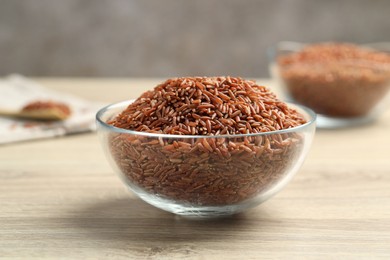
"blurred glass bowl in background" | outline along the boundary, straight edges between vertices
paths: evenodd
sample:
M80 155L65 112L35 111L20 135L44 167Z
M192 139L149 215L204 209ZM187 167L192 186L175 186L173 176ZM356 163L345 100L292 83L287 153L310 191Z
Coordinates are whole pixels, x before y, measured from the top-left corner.
M146 133L133 131L115 127L107 123L114 118L132 102L127 101L108 106L100 110L97 114L97 130L106 155L111 165L126 185L143 200L156 207L179 215L199 217L214 217L234 214L256 206L280 191L291 179L301 166L306 156L314 136L316 115L309 109L300 106L290 105L303 115L307 121L304 125L284 130L254 134L207 136L175 135Z
M270 63L269 67L271 75L280 85L286 100L290 102L299 103L313 109L318 115L317 124L318 128L336 128L364 124L375 120L381 113L389 99L390 81L390 43L381 43L361 45L356 45L341 43L304 44L295 42L281 42L269 50Z

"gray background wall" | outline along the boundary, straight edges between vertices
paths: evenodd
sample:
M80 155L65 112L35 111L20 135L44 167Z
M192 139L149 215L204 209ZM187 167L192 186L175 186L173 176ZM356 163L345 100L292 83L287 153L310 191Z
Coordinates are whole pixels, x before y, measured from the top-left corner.
M109 76L162 77L188 75L235 75L255 77L268 76L265 49L280 40L292 40L308 42L329 41L345 41L359 43L382 41L390 41L390 0L384 0L235 0L90 0L0 0L0 76L15 72L31 76Z

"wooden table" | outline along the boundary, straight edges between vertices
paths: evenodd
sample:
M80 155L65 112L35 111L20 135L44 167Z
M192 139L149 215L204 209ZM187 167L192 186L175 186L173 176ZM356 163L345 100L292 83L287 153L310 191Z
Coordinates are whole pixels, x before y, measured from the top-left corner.
M190 221L159 210L143 202L127 191L107 163L95 133L82 134L54 139L12 144L0 147L0 257L93 258L107 258L118 257L167 259L183 257L200 259L219 258L229 259L234 258L299 258L364 258L379 257L390 259L390 109L374 124L352 129L318 131L308 158L298 174L286 188L269 201L246 213L222 220ZM159 80L131 79L36 79L48 87L69 92L94 100L113 102L136 97L144 90L153 86ZM262 79L263 84L272 86L272 81Z

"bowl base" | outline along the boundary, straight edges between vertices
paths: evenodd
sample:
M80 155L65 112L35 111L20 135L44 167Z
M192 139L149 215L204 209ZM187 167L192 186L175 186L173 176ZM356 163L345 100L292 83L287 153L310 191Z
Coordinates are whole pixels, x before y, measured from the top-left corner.
M358 126L367 124L372 123L375 119L375 117L371 115L363 116L365 117L347 118L339 118L324 116L326 115L317 114L317 128L322 129L331 129L344 128Z
M259 204L265 200L259 200L258 197L255 201L251 200L237 204L221 206L198 206L182 204L178 204L166 199L156 196L151 196L150 194L146 194L138 193L137 195L143 200L148 203L156 207L169 212L188 218L197 218L195 219L204 218L218 218L230 216L239 213L255 206Z

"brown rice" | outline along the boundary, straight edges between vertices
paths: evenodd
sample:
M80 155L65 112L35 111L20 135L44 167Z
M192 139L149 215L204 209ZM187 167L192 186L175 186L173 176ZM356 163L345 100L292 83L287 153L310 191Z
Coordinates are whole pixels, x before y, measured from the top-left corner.
M252 136L238 136L236 135L269 132L298 126L306 122L303 116L280 101L268 89L253 82L231 77L195 77L169 79L151 91L146 92L109 123L115 127L142 132L166 134L164 137L148 136L126 133L115 133L109 137L109 146L114 160L130 185L145 192L168 199L194 205L222 205L238 203L266 191L282 179L303 148L303 137L296 133L280 133ZM168 135L177 135L174 139Z
M278 64L280 75L284 81L288 91L292 98L298 102L311 108L318 113L329 116L336 117L356 117L363 116L371 111L385 95L390 90L390 55L386 53L350 44L334 43L317 44L309 45L298 52L278 57Z

